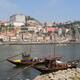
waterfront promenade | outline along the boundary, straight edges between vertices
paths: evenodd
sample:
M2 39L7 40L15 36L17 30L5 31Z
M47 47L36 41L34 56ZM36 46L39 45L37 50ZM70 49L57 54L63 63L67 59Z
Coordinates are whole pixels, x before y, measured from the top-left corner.
M55 44L80 44L80 41L73 41L71 42L67 40L63 40L63 41L54 42L54 41L43 42L37 41L38 42L30 41L9 41L11 42L8 41L0 42L0 45L42 45Z

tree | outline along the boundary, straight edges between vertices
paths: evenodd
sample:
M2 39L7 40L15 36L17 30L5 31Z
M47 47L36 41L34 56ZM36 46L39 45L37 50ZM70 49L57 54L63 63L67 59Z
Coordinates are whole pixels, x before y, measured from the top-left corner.
M7 26L7 30L10 31L14 30L14 25L10 24Z

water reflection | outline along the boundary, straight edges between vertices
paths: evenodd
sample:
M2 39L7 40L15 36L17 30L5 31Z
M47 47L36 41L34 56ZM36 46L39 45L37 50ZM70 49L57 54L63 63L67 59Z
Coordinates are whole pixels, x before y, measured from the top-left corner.
M33 78L35 78L35 76L36 76L41 73L40 72L32 68L25 69L24 71L23 68L16 68L16 70L13 69L12 71L8 71L11 72L11 75L9 75L10 80L25 80L26 79L32 80ZM14 71L13 70L14 70ZM17 74L18 73L18 74Z
M46 57L50 55L53 55L54 53L54 43L52 46L52 44L50 45L21 45L7 46L1 45L0 48L0 60L6 59L8 57L22 52L25 51L28 53L31 53L32 57L36 57L34 56L39 57L44 57L42 56ZM10 77L16 73L21 70L23 70L20 74L16 76L15 77L13 80L23 80L27 79L27 78L32 80L35 76L39 74L39 72L37 70L29 68L29 69L24 70L22 69L24 68L19 68L13 67L15 66L10 63L6 61L2 63L0 63L0 80L5 80L9 77ZM64 46L59 46L55 45L55 52L57 56L62 56L62 60L63 60L65 61L74 59L78 57L80 58L80 52L79 54L80 50L80 44L70 44L72 45Z

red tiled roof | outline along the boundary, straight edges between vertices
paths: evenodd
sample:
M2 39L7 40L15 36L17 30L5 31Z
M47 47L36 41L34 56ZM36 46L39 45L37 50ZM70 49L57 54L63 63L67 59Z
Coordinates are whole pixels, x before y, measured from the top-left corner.
M47 31L53 31L57 30L57 28L47 28Z

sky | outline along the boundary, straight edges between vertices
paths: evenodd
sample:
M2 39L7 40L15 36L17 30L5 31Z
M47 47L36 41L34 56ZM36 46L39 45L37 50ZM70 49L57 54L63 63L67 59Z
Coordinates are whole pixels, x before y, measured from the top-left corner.
M80 0L0 0L0 20L9 20L9 17L14 14L24 14L24 15L33 17L37 19L42 22L47 22L45 21L50 22L60 22L71 21L80 20Z

